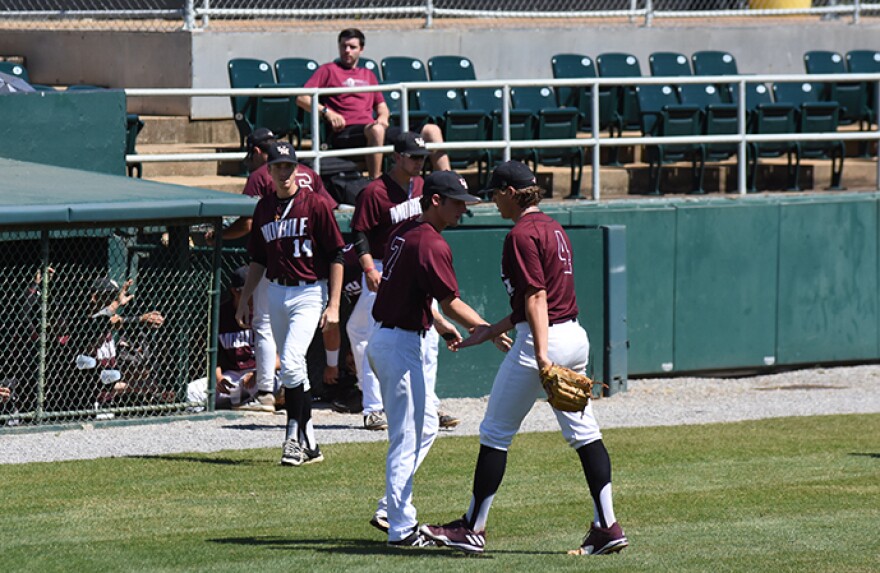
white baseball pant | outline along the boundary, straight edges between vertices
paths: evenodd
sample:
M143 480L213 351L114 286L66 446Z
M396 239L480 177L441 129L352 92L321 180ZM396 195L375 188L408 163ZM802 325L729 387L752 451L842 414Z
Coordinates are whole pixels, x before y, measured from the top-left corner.
M253 309L252 328L254 335L254 348L256 364L257 390L261 392L275 392L275 367L277 351L275 341L273 336L269 310L268 291L269 280L264 275L259 282L253 294Z
M387 513L390 526L388 541L398 541L410 534L417 524L416 510L412 502L414 476L421 462L427 454L437 434L439 425L433 394L424 370L425 340L419 333L400 329L376 328L369 341L366 352L370 365L378 377L387 419L389 444L386 461L386 487Z
M240 384L240 379L246 374L253 370L230 370L222 372L222 377L229 379L232 384L232 389L228 394L222 393L217 390L215 396L215 407L220 408L227 408L236 406L242 403L246 402L256 394L257 388L247 388ZM208 381L207 376L193 381L187 385L187 400L190 402L198 402L205 403L207 399Z
M366 281L366 275L361 276L361 292L348 320L346 327L348 335L357 377L363 396L362 402L364 415L382 411L383 407L382 398L378 380L365 356L367 344L375 325L372 312L377 293L369 290ZM374 266L381 274L383 267L382 261L374 259Z
M528 322L521 322L516 325L516 340L500 366L494 381L484 418L480 426L480 443L489 447L506 451L524 419L538 398L546 396L542 387L534 351L534 343ZM551 361L581 373L585 372L589 349L589 342L586 331L575 320L550 326L548 330L548 354ZM601 432L593 414L591 402L583 412L563 412L553 409L566 442L576 449L602 438Z
M327 298L327 280L322 280L312 284L305 284L301 286L284 286L271 282L268 287L268 296L272 331L279 353L281 367L279 377L281 385L287 388L293 388L303 384L305 392L310 389L306 359L306 354L317 329Z

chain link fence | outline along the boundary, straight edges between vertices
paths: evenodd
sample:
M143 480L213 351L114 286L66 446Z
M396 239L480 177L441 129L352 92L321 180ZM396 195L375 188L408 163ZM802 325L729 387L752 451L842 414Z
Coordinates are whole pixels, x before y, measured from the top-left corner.
M138 227L115 227L9 232L0 233L0 340L4 349L0 356L0 426L21 426L168 415L206 407L206 403L189 403L186 392L189 382L207 376L211 361L210 320L214 295L214 248L194 245L188 226L144 226ZM225 257L220 284L227 285L230 271L244 263L244 253ZM201 238L203 228L191 234Z
M580 0L367 0L356 2L349 0L0 0L0 28L63 29L92 29L158 31L213 29L264 30L325 24L337 27L340 20L356 21L358 26L383 25L429 27L445 21L459 21L464 18L477 19L474 25L496 25L524 20L614 18L629 22L650 24L657 18L725 16L769 16L787 14L812 14L826 18L847 16L857 21L861 15L878 15L880 4L861 3L857 0L593 0L588 2Z

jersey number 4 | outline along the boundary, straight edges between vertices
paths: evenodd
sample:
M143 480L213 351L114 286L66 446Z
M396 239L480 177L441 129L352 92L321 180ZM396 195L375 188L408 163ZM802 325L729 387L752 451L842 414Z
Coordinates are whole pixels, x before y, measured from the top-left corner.
M567 241L564 233L557 230L555 233L557 244L557 253L559 260L563 263L564 274L570 275L573 274L572 253Z

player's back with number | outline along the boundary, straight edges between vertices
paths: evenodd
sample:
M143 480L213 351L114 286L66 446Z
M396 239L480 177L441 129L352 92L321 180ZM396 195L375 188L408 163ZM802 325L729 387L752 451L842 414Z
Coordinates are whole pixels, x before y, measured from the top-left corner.
M576 318L578 314L574 282L572 249L569 238L559 223L542 212L533 212L523 216L506 237L502 259L502 279L512 300L510 305L514 311L513 323L525 321L525 300L528 287L546 290L549 319L552 324Z

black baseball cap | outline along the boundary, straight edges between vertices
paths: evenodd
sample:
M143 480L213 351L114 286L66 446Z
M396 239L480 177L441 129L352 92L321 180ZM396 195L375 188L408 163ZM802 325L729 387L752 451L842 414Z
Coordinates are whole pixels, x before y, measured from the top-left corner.
M288 142L282 141L280 142L276 142L268 147L267 151L268 155L268 159L267 164L284 163L289 163L296 164L298 163L293 145Z
M273 141L278 138L269 128L259 127L247 136L246 141L246 147L248 156L252 156L256 148L266 149L265 148L264 144L268 142Z
M411 157L424 157L430 155L431 152L426 148L425 141L420 135L410 131L400 133L394 143L394 151L403 155Z
M502 189L510 186L517 190L531 187L536 185L536 177L529 167L524 163L514 160L510 160L499 165L494 171L488 183L487 188L483 191L491 191L497 189Z
M241 288L245 285L247 278L249 267L244 265L237 268L231 273L230 280L230 288Z
M479 203L481 199L468 193L468 187L463 177L453 171L434 171L426 177L424 181L423 194L428 195L437 194L463 201L467 203Z

